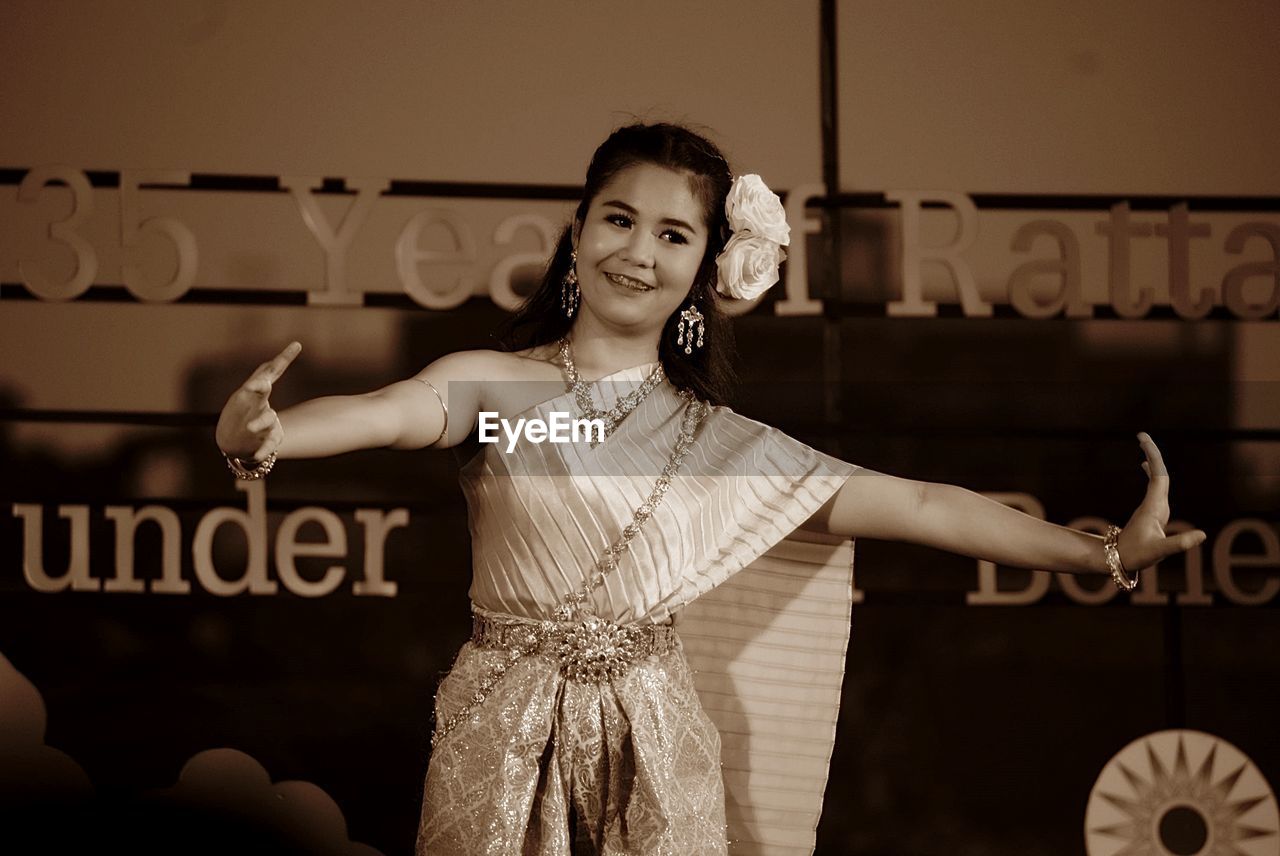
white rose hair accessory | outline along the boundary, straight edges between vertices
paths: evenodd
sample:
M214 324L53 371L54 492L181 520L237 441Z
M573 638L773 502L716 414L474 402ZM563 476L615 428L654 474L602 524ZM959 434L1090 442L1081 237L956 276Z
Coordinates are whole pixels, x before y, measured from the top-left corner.
M725 210L731 234L723 250L716 259L718 273L716 290L723 295L737 299L752 299L762 294L779 280L778 266L787 257L782 247L788 244L790 230L780 198L768 188L758 174L747 174L735 178L726 199Z

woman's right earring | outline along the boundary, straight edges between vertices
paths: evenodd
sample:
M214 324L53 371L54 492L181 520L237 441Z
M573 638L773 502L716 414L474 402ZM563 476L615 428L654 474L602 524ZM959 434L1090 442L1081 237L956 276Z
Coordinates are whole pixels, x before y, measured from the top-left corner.
M561 308L567 318L572 319L577 311L580 299L580 291L576 274L576 249L571 254L570 265L562 280L561 301Z
M684 353L690 356L695 346L695 333L696 335L696 347L701 349L704 345L705 318L695 303L691 302L688 308L682 310L678 324L678 333L677 344L684 346Z

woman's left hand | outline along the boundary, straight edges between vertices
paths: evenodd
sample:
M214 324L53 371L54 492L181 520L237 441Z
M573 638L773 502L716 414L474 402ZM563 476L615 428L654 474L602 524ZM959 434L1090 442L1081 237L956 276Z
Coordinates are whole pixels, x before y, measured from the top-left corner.
M1142 466L1149 479L1145 496L1121 532L1117 545L1124 568L1133 574L1158 562L1167 557L1190 549L1202 543L1208 537L1202 530L1194 530L1167 536L1164 530L1170 515L1168 496L1170 480L1159 450L1149 435L1144 432L1137 436L1146 458Z

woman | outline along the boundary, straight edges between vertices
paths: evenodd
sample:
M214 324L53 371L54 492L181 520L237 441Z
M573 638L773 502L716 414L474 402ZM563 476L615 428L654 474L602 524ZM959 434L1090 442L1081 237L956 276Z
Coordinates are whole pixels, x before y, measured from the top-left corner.
M814 738L823 768L803 805L786 806L752 791L755 764L765 765L759 722L740 716L733 746L724 745L698 698L733 690L696 688L672 621L704 594L715 597L748 565L773 574L760 601L735 606L783 616L798 601L788 553L761 559L798 530L916 542L1009 565L1079 573L1112 573L1119 585L1132 583L1122 568L1142 568L1204 540L1201 531L1166 537L1168 482L1155 444L1140 434L1150 480L1146 496L1126 526L1106 539L1043 522L959 488L870 473L826 456L725 408L730 333L719 302L752 296L775 281L788 231L777 198L753 175L734 180L716 146L686 128L635 124L615 131L592 158L582 199L540 286L512 326L526 347L511 352L475 351L443 356L413 378L363 396L317 398L278 414L269 406L270 389L301 349L296 342L260 369L231 397L218 424L217 441L239 477L261 477L279 457L315 457L371 447L448 447L473 437L482 412L513 422L562 414L601 419L607 436L597 442L492 444L483 448L461 470L473 537L475 631L436 696L437 720L418 843L419 853L724 853L729 842L752 840L754 853L792 845L811 849L835 709L830 701L826 740ZM736 656L711 623L701 647L725 662ZM789 759L772 759L771 774L787 776Z

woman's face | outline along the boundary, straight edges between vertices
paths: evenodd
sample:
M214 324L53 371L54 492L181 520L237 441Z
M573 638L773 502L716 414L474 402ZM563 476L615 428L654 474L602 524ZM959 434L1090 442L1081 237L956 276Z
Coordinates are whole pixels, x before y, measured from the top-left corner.
M707 245L707 229L700 204L693 194L686 174L650 164L637 164L618 173L592 200L577 237L577 274L581 292L581 306L576 323L597 324L612 332L639 333L661 332L664 322L685 300L693 284Z

